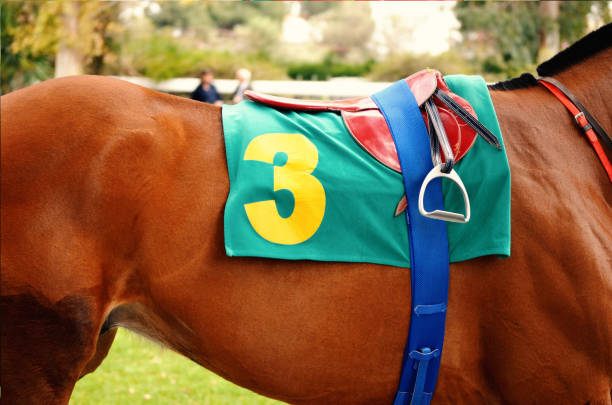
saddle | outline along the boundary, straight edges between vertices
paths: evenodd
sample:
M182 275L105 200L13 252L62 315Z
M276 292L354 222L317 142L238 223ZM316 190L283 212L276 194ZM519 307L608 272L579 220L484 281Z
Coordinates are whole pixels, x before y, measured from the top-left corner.
M369 96L360 98L341 100L301 100L269 95L247 90L244 94L254 101L277 108L284 109L313 112L322 111L333 111L340 112L345 124L351 135L360 146L381 163L394 171L401 172L397 151L390 132L383 116L375 103ZM459 161L469 150L475 142L477 132L458 113L453 111L442 101L434 96L434 101L451 148L455 161ZM419 106L424 106L425 102L433 96L437 89L441 90L475 119L477 117L472 107L466 100L450 91L441 73L435 70L427 69L413 74L405 79L412 91ZM422 115L428 127L432 125L426 111L422 109Z
M422 187L423 192L430 181L437 177L445 177L455 182L464 190L463 184L451 167L464 156L474 144L477 134L481 135L487 142L501 149L500 141L479 122L472 106L463 98L451 92L439 71L426 69L413 74L405 79L411 90L419 106L429 132L432 157L436 172L426 178ZM340 113L350 134L361 147L382 164L396 172L402 173L395 144L385 119L378 107L370 96L343 100L301 100L269 95L247 90L244 94L252 100L275 108L309 112L334 111ZM422 214L434 218L466 223L469 219L469 201L464 191L464 198L466 205L466 216L443 212L439 215L421 210ZM396 216L406 208L405 198L397 205Z

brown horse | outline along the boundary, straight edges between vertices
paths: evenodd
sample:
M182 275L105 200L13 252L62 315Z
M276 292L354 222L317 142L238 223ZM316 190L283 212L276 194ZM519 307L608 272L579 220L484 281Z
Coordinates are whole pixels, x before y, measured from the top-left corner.
M367 264L303 262L226 257L223 246L223 212L228 186L220 109L104 77L70 77L46 82L2 96L2 185L1 194L2 278L1 379L3 404L66 404L78 378L98 367L111 345L117 327L122 326L161 343L231 381L262 394L296 404L391 404L397 387L410 316L410 272L404 268ZM492 87L491 93L505 139L512 175L512 258L485 257L451 265L451 280L444 352L434 403L465 404L612 404L612 188L592 150L562 105L543 88L524 78ZM612 129L612 50L609 31L586 38L542 67L574 92L609 133Z

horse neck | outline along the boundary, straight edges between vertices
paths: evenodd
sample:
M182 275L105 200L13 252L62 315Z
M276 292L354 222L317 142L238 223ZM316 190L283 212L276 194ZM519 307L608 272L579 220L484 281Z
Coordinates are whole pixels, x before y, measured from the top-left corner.
M553 77L562 82L585 106L600 123L608 134L612 135L612 111L609 107L612 96L612 46L584 60L553 76Z
M538 177L537 181L540 185L559 184L561 178L573 179L572 184L566 192L584 182L597 184L607 195L606 200L612 201L608 179L589 143L573 121L572 117L562 104L542 86L535 85L527 88L512 90L492 90L491 95L499 120L506 146L514 184L525 177ZM564 84L586 107L608 133L612 135L612 111L608 106L612 96L612 48L608 48L553 76Z

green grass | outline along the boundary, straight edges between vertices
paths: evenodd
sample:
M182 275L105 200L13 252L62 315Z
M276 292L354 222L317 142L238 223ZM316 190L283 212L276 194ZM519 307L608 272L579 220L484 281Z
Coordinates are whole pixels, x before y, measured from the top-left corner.
M171 351L158 346L125 330L120 329L108 356L95 372L86 376L77 383L69 405L125 404L136 405L140 404L215 405L282 405L283 403L263 397L229 382L185 358Z

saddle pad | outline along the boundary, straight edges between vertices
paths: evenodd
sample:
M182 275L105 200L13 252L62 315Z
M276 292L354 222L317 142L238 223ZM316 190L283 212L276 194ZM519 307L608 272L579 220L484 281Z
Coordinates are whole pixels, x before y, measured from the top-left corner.
M222 112L230 188L224 215L225 248L228 256L250 256L298 260L302 259L328 261L363 262L410 267L410 258L407 229L404 216L395 216L395 209L404 192L401 175L383 165L362 149L349 134L340 115L334 112L309 113L275 109L250 101L245 101L236 105L223 107ZM478 137L472 149L455 167L466 187L472 206L472 218L468 224L447 223L450 261L455 262L491 254L510 256L510 175L505 149L499 151ZM474 76L446 76L449 87L472 104L481 122L503 141L488 90L482 78ZM461 192L443 181L445 210L463 212Z

